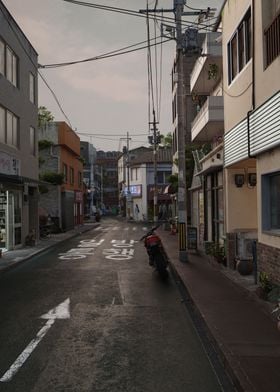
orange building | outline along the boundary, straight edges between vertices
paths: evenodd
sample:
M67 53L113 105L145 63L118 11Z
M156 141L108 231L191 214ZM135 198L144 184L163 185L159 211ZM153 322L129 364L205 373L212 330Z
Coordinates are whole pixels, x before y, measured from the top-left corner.
M40 205L53 217L57 216L59 218L60 226L63 230L68 230L79 224L83 224L83 164L80 157L80 139L76 133L64 122L52 122L39 130L39 146L41 162L40 169L41 179L47 173L55 173L63 177L63 182L58 185L58 192L53 192L52 198L49 193L42 197ZM40 149L40 142L42 147Z

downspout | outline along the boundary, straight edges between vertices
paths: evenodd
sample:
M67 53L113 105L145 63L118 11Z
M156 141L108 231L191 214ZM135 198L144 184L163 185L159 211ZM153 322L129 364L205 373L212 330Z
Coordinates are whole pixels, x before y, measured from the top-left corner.
M248 157L250 158L254 158L255 156L251 154L250 135L250 118L251 112L252 114L255 109L255 0L252 0L252 13L251 17L252 29L252 93L251 97L252 103L252 108L251 110L247 112L247 125L248 145Z

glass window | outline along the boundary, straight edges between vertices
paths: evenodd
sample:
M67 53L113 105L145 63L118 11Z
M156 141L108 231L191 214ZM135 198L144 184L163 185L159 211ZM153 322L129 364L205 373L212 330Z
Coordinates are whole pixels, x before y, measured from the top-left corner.
M73 186L74 182L74 170L71 166L70 169L70 184L72 184Z
M63 170L64 178L64 182L67 183L68 179L68 166L65 164L63 164Z
M245 64L245 48L244 29L244 23L242 23L239 28L238 31L238 56L239 70L240 72L243 68Z
M160 184L164 184L164 172L158 172L157 175L157 183Z
M6 78L12 83L16 86L17 86L17 62L18 62L17 58L11 49L7 46L6 47Z
M82 173L80 172L78 172L78 185L81 186L82 184Z
M13 116L11 112L7 111L7 144L12 145L13 145Z
M250 8L239 25L237 29L234 33L232 38L228 44L228 69L229 73L228 78L230 84L235 77L244 67L251 57L251 10Z
M35 157L36 153L35 136L35 129L32 127L30 127L30 154L34 155Z
M280 174L278 174L270 177L270 181L269 185L270 189L270 203L271 209L270 211L271 229L280 229L280 196L279 198L280 192Z
M17 74L18 62L17 58L13 53L12 62L12 84L13 82L14 86L17 86L18 85L17 80Z
M271 231L280 230L280 196L279 198L280 192L280 172L275 172L277 173L267 174L262 176L262 182L261 180L262 188L262 229L265 231Z
M3 41L1 39L0 41L0 74L1 72L4 76L5 68L5 45Z
M29 98L32 103L35 103L35 78L33 74L31 73L29 73Z
M12 81L12 53L11 51L7 46L6 51L6 77L11 83Z
M5 143L6 143L6 138L5 121L5 112L4 108L0 107L0 142Z
M235 77L237 73L237 35L235 34L231 42L231 79L232 81Z
M13 115L13 131L12 144L16 147L18 147L19 142L18 137L18 119L17 117Z

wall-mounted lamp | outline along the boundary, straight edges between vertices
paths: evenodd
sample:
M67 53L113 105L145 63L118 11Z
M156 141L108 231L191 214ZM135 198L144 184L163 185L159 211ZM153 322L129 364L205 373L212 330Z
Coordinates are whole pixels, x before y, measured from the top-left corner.
M257 182L257 180L256 173L249 173L248 176L248 184L251 186L256 186Z
M245 178L244 174L235 174L235 183L236 187L242 187L244 184Z

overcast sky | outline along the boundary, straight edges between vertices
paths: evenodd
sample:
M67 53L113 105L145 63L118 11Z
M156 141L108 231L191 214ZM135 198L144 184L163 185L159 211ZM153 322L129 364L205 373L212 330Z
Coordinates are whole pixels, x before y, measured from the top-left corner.
M89 137L80 136L81 140L91 141L95 148L106 150L120 150L126 141L119 139L125 137L128 131L132 138L131 148L146 144L149 130L148 106L147 49L102 60L60 68L40 70L55 93L73 128L78 132L96 135ZM99 55L147 40L146 19L76 5L60 0L2 0L38 53L40 64L47 64L79 60ZM160 46L157 47L158 67L158 91L161 91L161 106L158 113L156 106L158 126L162 134L172 131L171 112L171 72L175 51L175 42L163 43L162 72L162 80L160 84ZM53 114L57 121L67 121L61 112L51 93L39 78L39 104L47 107ZM146 0L85 0L92 3L136 10L146 7ZM186 2L188 6L199 8L212 7L220 7L222 0L194 0ZM158 0L158 8L172 8L174 0ZM150 8L154 6L156 0L149 0ZM154 86L156 88L156 74L153 70ZM154 27L151 23L151 35L154 36ZM153 64L155 61L155 52L152 48ZM160 35L159 27L156 27L156 35ZM173 13L163 15L173 18Z

